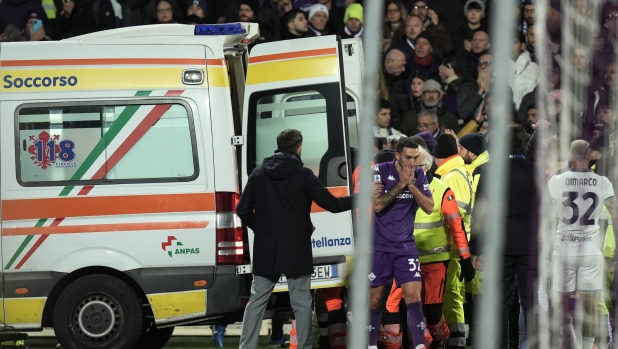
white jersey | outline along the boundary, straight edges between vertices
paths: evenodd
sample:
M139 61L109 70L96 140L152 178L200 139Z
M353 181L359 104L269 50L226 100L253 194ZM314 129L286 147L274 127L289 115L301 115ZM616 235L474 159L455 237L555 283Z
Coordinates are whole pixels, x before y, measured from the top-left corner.
M552 177L549 182L549 192L552 199L556 200L556 205L558 222L554 253L555 255L570 256L602 255L603 242L600 236L600 228L598 223L605 200L615 195L612 184L606 177L598 175L590 170L569 169Z

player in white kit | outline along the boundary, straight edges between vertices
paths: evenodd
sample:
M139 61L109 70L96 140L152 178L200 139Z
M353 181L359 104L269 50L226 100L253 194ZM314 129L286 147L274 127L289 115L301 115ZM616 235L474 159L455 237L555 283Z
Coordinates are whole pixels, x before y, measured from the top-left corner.
M584 140L576 140L571 144L569 160L571 167L552 177L549 182L549 195L555 200L558 222L553 258L553 271L552 290L561 294L554 298L562 302L577 291L580 295L583 310L582 329L582 349L592 349L598 320L596 307L599 295L602 291L604 270L603 243L598 222L604 204L613 218L618 218L618 205L611 182L606 177L598 175L588 169L590 158L590 145ZM561 331L564 344L574 348L578 348L570 315L564 313ZM613 227L615 235L618 224ZM564 309L563 305L558 309Z

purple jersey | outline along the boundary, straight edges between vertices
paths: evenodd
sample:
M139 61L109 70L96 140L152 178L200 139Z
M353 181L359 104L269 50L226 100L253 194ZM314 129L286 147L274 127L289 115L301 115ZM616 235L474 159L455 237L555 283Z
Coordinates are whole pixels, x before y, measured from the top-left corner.
M416 247L415 241L413 236L414 222L418 205L408 187L380 212L375 212L375 232L374 249L379 251L390 252L415 251ZM392 161L378 164L373 168L374 182L380 181L383 185L383 193L388 192L399 183L399 175L395 163L396 159ZM416 167L414 184L425 196L432 197L428 182L425 173L420 167Z

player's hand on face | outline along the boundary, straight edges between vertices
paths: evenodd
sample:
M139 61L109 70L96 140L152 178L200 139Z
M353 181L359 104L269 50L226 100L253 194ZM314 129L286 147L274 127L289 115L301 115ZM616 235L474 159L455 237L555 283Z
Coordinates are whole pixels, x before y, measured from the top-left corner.
M376 195L381 195L383 190L383 184L380 182L374 182L373 185L373 194Z
M399 174L400 182L401 183L405 184L406 186L409 185L410 181L412 180L410 172L407 165L403 168L401 166L399 161L398 160L396 167Z

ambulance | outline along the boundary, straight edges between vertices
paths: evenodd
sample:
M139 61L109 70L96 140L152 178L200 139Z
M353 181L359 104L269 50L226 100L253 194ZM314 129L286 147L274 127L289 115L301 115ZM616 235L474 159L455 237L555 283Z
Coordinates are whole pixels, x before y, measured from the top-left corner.
M0 44L0 116L1 274L0 329L6 331L35 331L51 326L63 348L163 348L175 326L240 322L251 282L251 246L254 234L241 224L234 210L250 172L276 149L276 134L289 127L304 132L303 161L335 196L350 194L351 151L356 145L362 81L362 45L360 40L344 40L331 36L261 44L248 49L260 33L256 24L237 23L216 25L150 25L99 32L58 42L8 43ZM332 214L315 205L312 209L314 270L312 288L345 286L354 244L351 212ZM287 291L284 276L277 285L277 291Z

